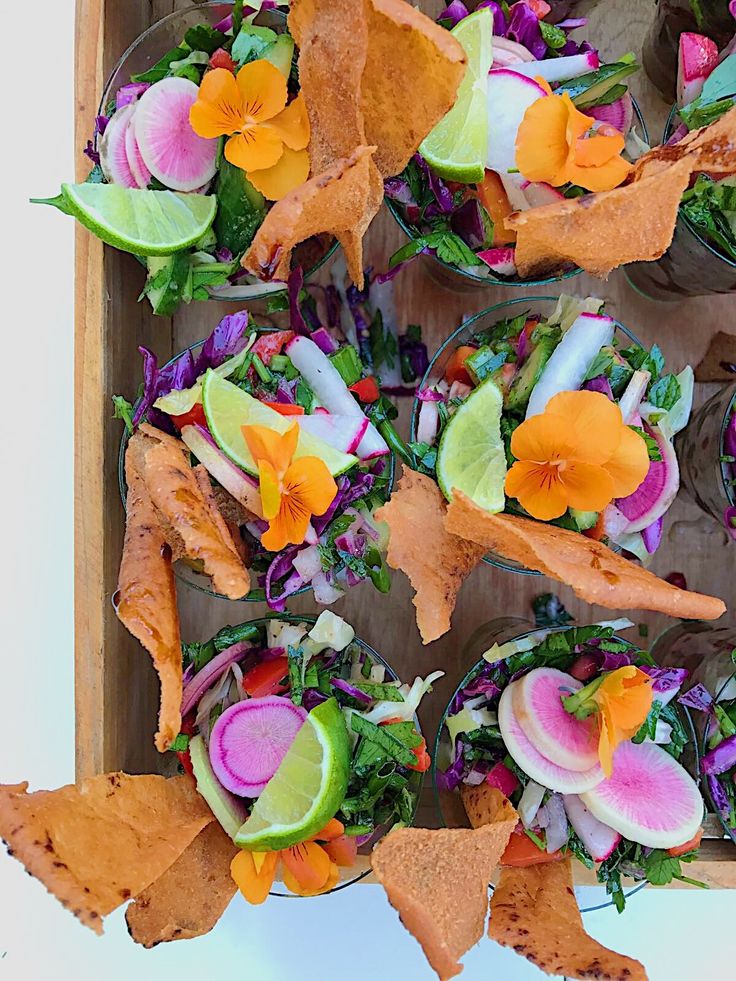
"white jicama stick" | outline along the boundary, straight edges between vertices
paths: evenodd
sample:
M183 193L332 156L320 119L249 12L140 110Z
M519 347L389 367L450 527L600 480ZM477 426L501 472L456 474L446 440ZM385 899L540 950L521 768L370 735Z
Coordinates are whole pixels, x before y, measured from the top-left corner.
M650 372L646 371L636 370L632 376L619 402L619 407L622 413L623 421L627 424L633 422L646 391L648 385L651 377Z
M558 82L578 77L592 71L597 71L600 65L598 56L595 50L576 55L566 56L540 61L525 62L513 65L512 70L531 78L541 77L550 82Z
M237 501L252 514L259 518L263 517L262 505L258 487L220 450L206 431L196 424L182 427L181 436L182 440L210 474Z

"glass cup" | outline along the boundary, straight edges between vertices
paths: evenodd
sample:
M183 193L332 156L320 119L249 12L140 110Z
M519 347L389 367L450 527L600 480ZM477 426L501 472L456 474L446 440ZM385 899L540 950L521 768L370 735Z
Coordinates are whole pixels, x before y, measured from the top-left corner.
M370 862L370 854L377 841L390 831L390 826L380 829L380 834L373 836L358 847L358 860L354 867L339 867L340 881L329 893L341 890L363 879L371 873ZM373 663L384 667L387 681L397 681L401 680L387 661L367 643L356 636L349 646L354 646ZM265 628L270 620L275 619L294 624L306 624L311 627L316 621L316 616L273 613L253 620L241 625ZM413 796L413 808L409 825L414 822L424 780L424 773L417 771L411 771L408 786ZM270 895L293 899L306 898L296 896L285 888L282 883L276 882ZM418 734L423 736L418 716L414 715L413 724Z
M676 93L677 61L680 33L693 32L706 35L712 38L720 48L724 47L734 34L736 24L729 10L729 0L657 0L657 9L643 46L642 61L645 72L665 100L674 100Z
M723 524L726 510L736 505L736 493L733 482L736 477L736 465L722 460L725 455L734 455L734 447L726 439L729 421L736 408L736 384L725 386L713 395L693 416L685 430L677 438L677 455L680 462L682 485L692 499L718 522Z
M232 602L265 602L265 592L263 588L252 589L247 595L235 601L213 590L210 578L184 558L174 563L173 569L177 579L194 589L218 599L223 599ZM121 438L118 463L118 481L123 507L126 508L127 492L127 483L125 475L125 456L130 435L126 427ZM386 500L390 496L395 478L395 458L391 452L388 459L389 474L386 492ZM275 332L277 328L259 325L255 328L258 335ZM288 595L294 597L308 592L311 587L306 584ZM196 356L205 341L200 341L193 344L187 349ZM164 367L181 355L177 354Z
M489 329L499 320L517 315L526 305L531 312L539 312L543 317L551 315L557 304L559 298L548 296L530 296L516 298L491 306L463 322L443 343L434 355L417 391L437 383L444 375L446 366L456 348L473 340L477 334ZM524 575L537 576L542 575L538 571L529 569L512 560L504 558L493 553L489 553L482 559L485 563L500 569ZM641 345L638 340L621 322L615 321L617 340L625 339L627 343ZM415 397L411 421L411 441L416 441L421 401Z
M525 288L543 286L564 281L581 273L581 268L571 267L557 274L535 279L523 279L517 276L504 278L497 276L489 269L477 272L455 266L433 255L422 255L420 258L427 273L432 280L444 288L458 292L470 292L490 286L500 286L514 288ZM390 212L408 239L415 240L420 233L418 228L409 222L404 209L400 203L385 197L385 202ZM634 113L642 134L642 139L648 143L648 130L636 100L632 99Z
M214 27L233 12L233 4L228 2L205 2L177 10L159 20L134 40L113 69L105 86L98 113L106 116L105 108L113 101L119 88L130 82L130 78L151 68L166 52L179 44L189 28L204 23ZM338 244L334 236L319 234L297 245L293 252L292 266L302 266L306 280L315 274L336 251ZM212 299L233 301L253 299L284 290L286 286L281 282L265 283L242 270L242 281L222 287L214 287L208 290ZM286 26L286 16L280 10L261 11L254 20L256 24L282 33Z
M457 792L440 789L438 785L438 771L444 770L452 758L453 749L446 727L446 721L456 697L488 663L481 656L492 646L525 639L541 631L527 619L514 617L505 617L492 620L480 626L471 636L462 651L461 664L471 666L458 685L443 712L436 738L433 756L432 769L433 790L436 810L442 827L469 827L469 822L460 796ZM590 912L612 906L612 901L598 902L598 887L576 887L578 902L583 913ZM640 882L624 890L627 900L646 886L646 882ZM570 629L566 627L542 628L541 634ZM693 731L693 746L695 740Z

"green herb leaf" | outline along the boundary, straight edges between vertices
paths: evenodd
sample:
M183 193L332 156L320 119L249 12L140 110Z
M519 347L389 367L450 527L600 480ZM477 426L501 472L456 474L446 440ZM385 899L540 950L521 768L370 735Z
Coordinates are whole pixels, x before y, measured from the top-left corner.
M417 764L417 756L406 744L402 738L398 738L399 734L404 735L404 730L398 731L397 726L408 726L410 730L414 730L411 723L401 723L385 726L378 726L357 713L351 713L351 730L381 748L387 756L404 766L412 766ZM416 745L419 745L420 737L417 737Z
M647 397L649 402L656 407L668 410L672 408L681 397L681 388L678 380L676 376L672 374L668 374L663 376L655 383L650 388Z
M191 736L183 733L179 733L169 746L169 750L173 752L184 752L188 750Z
M130 402L120 395L114 395L112 398L114 409L113 418L123 420L127 432L130 436L134 431L133 420L134 409Z
M550 49L555 50L563 47L567 41L567 36L563 30L557 26L546 23L544 20L539 20L539 27L542 38Z
M643 428L632 425L628 427L641 436L646 445L650 461L657 462L662 461L662 456L656 439L646 432Z

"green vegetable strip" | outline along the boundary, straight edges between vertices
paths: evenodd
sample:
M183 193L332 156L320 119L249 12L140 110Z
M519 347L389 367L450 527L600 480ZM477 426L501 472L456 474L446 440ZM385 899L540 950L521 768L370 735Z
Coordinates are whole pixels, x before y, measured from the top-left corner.
M414 766L417 762L417 756L399 740L387 732L385 728L376 725L358 714L354 713L351 716L351 727L354 732L368 740L377 744L389 756L403 766Z

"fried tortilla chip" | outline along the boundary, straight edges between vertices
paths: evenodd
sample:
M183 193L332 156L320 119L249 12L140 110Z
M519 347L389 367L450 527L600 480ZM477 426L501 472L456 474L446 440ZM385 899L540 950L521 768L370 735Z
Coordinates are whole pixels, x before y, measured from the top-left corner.
M167 871L134 899L126 911L128 930L133 940L149 949L160 943L197 937L210 932L223 914L236 891L236 885L230 874L230 863L238 850L216 820L212 821L197 836Z
M374 200L371 177L373 146L359 146L346 158L336 160L327 170L311 178L274 204L267 214L243 260L244 267L263 280L277 279L284 281L288 278L292 251L297 244L323 231L338 237L359 227ZM353 249L346 257L349 273L355 284L363 285L362 253L358 257Z
M505 795L498 789L484 782L479 785L461 784L460 795L472 828L476 828L515 816L515 812Z
M604 278L615 268L625 263L654 260L662 256L672 241L681 197L693 173L700 170L732 173L736 168L736 107L708 127L696 131L677 144L655 148L637 161L628 183L618 188L516 213L506 219L505 226L517 233L516 264L521 277L553 272L571 262L593 275Z
M605 979L609 981L646 981L647 977L644 967L640 962L610 950L586 934L574 892L571 864L569 860L520 868L502 868L499 882L491 898L490 906L491 912L488 935L502 945L512 948L546 973L577 979Z
M146 451L144 478L147 490L154 505L182 538L187 555L194 560L201 560L205 571L211 577L215 590L231 599L240 599L250 591L250 577L241 560L225 523L214 505L205 497L184 453L175 445L162 441Z
M448 533L444 524L445 503L440 490L433 479L404 467L402 476L388 503L377 512L377 518L386 522L391 530L386 560L392 568L403 570L414 589L417 624L424 644L428 644L448 631L458 592L464 580L481 559L485 550L470 541Z
M5 840L11 853L67 908L87 926L99 934L103 933L102 918L157 880L170 867L214 817L189 776L167 779L154 775L130 776L123 773L108 773L51 791L27 792L28 784L0 785L0 836Z
M736 335L719 330L712 338L707 352L695 370L695 380L701 382L736 382Z
M362 104L367 142L377 145L375 160L382 177L390 177L402 171L423 140L454 104L458 88L465 74L467 60L463 47L450 33L404 0L370 0L367 4L369 39L367 59L362 81Z
M161 691L158 730L155 739L157 750L164 752L179 732L181 727L182 673L181 644L174 575L163 532L143 479L135 465L141 442L147 440L152 445L158 445L144 435L135 434L131 439L126 452L125 468L127 485L125 540L119 573L117 614L120 620L149 653L160 680Z
M488 885L519 816L509 804L499 808L493 822L476 829L436 829L402 828L389 833L374 849L371 859L373 871L385 889L391 905L397 910L404 926L420 943L431 966L442 981L460 973L463 967L457 962L482 937L488 909Z
M618 610L641 609L661 612L676 618L709 620L719 618L726 610L725 604L717 598L677 588L611 550L601 543L580 534L548 524L507 514L492 514L479 507L456 489L446 515L445 528L449 533L468 539L507 558L522 562L525 566L571 586L576 594L587 602Z

